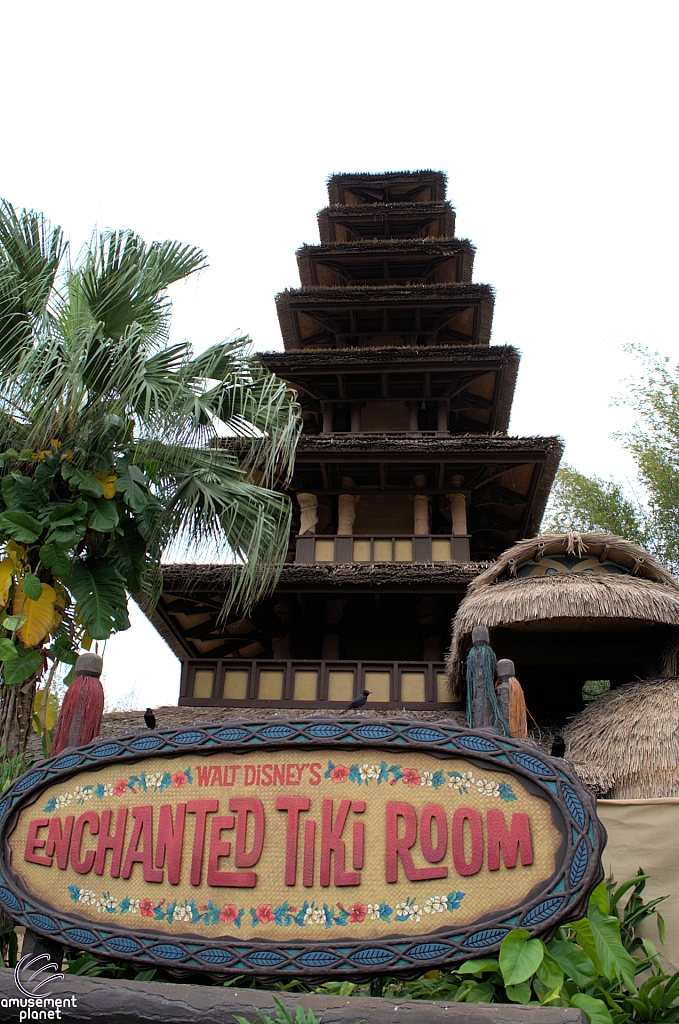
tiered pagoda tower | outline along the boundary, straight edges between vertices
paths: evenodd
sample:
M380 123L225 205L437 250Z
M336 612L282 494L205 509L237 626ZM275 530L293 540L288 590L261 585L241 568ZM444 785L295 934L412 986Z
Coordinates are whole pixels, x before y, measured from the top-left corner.
M439 711L454 705L443 671L443 656L450 642L450 621L469 583L487 563L518 540L536 534L562 451L558 438L506 436L520 355L511 346L490 346L494 296L490 285L472 283L474 246L454 236L455 212L446 197L446 175L436 171L380 174L337 174L328 179L329 206L318 214L321 245L304 245L296 252L302 287L276 296L285 351L262 354L263 363L297 389L305 420L290 491L296 509L288 561L274 595L246 618L234 612L226 623L217 624L228 566L207 566L189 594L181 571L167 567L163 594L154 621L183 662L180 704L339 709L365 688L372 692L368 707Z

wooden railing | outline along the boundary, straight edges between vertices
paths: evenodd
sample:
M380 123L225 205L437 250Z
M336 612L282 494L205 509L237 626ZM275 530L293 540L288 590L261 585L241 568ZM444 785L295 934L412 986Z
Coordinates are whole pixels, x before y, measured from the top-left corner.
M454 703L442 662L338 661L308 660L244 660L187 661L183 666L179 704L194 706L231 706L244 708L258 706L301 708L343 708L357 695L366 689L371 692L365 709L407 708L436 710L443 705L450 707Z
M358 535L350 536L310 535L297 537L295 561L299 563L378 563L382 562L411 563L457 563L470 561L469 535L414 535L372 536Z

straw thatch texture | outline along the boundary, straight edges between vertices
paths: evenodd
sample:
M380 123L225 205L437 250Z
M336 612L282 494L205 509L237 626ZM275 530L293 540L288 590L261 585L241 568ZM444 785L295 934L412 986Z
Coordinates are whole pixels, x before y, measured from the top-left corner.
M344 172L331 174L327 179L329 202L333 204L343 203L345 196L345 190L356 186L375 189L384 189L394 185L404 185L410 187L430 187L432 201L445 199L448 178L444 172L427 169L422 170L373 173L367 173L363 172L353 173Z
M507 551L473 582L455 617L452 643L447 662L447 671L453 684L457 686L462 663L471 644L471 629L478 624L494 627L553 619L613 619L664 625L679 626L679 585L671 574L646 552L620 537L594 532L583 534L549 535L519 542ZM574 573L513 578L522 563L550 555L565 555L573 557L596 557L613 562L628 570L627 574L613 575ZM664 652L664 670L673 671L672 650Z
M626 685L598 698L571 722L565 731L569 760L583 780L610 780L606 793L611 799L640 799L679 796L679 678L638 682Z

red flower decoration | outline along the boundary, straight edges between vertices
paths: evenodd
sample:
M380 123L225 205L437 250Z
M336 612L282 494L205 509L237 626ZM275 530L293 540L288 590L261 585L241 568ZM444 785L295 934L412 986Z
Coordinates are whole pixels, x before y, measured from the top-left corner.
M141 915L147 917L152 917L154 913L154 906L153 902L149 898L145 898L140 901L139 908Z
M274 920L273 906L269 904L265 905L263 904L258 906L255 913L258 920L262 923L267 923Z
M349 775L351 770L342 765L338 765L330 771L330 778L332 782L339 782L344 783Z
M233 922L238 916L238 908L234 905L225 905L222 910L219 916L219 921L229 924Z
M182 788L186 786L188 781L188 776L184 772L180 771L175 774L171 776L171 780L172 784L175 788Z
M120 795L126 791L127 787L127 780L120 780L115 783L113 787L113 791L116 796Z
M349 923L363 922L368 911L368 906L360 902L357 902L349 908Z
M405 768L403 774L403 782L411 788L421 784L421 779L417 770L413 768Z

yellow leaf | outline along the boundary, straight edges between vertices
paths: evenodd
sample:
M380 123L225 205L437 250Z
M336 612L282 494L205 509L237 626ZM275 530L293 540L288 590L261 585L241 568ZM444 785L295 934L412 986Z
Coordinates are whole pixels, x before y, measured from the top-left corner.
M51 730L55 725L58 713L58 705L55 693L51 692L48 694L45 712L45 724L47 729ZM42 703L45 691L44 687L36 691L34 702L34 714L37 715L39 720L41 715Z
M95 477L103 487L103 497L106 499L112 499L115 495L115 481L118 477L114 474L103 472L96 472L94 475Z
M25 647L33 647L41 643L50 632L57 627L60 618L54 606L57 599L56 591L49 584L42 583L42 596L36 601L27 598L21 589L17 588L13 604L13 613L26 616L26 621L18 631L18 636Z
M18 544L13 540L9 539L5 546L5 551L8 556L13 559L15 564L24 559L27 549L24 545Z
M4 605L7 601L10 587L13 580L13 576L15 569L15 565L14 560L10 557L5 557L0 562L0 605Z

